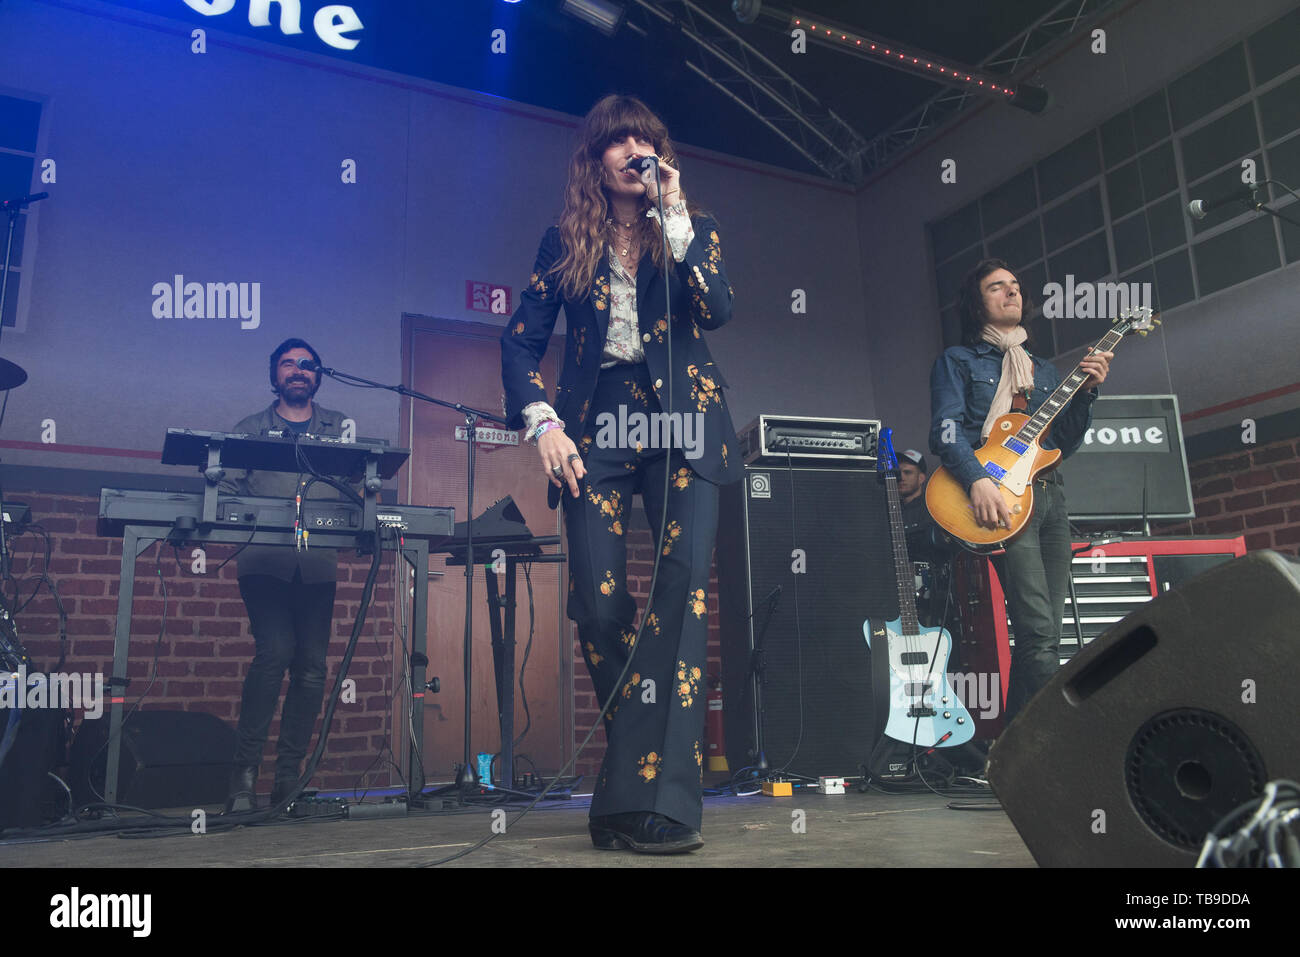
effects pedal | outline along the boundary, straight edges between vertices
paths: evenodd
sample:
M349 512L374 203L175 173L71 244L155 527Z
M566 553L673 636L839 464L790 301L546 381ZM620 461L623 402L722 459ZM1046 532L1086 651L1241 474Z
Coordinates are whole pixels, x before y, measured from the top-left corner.
M326 816L335 817L343 816L347 807L347 802L340 798L323 798L316 796L314 789L303 793L287 808L285 813L291 818L302 818Z

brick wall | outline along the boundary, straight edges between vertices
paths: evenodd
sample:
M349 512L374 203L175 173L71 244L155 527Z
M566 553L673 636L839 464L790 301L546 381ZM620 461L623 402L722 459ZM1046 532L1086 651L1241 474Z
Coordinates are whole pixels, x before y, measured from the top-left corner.
M1193 534L1244 534L1247 548L1252 550L1270 548L1283 553L1300 554L1300 442L1293 438L1205 459L1189 464L1196 517L1193 521L1162 526L1158 533L1185 533L1189 528Z
M639 612L645 608L654 563L654 546L658 529L632 528L627 533L628 560L627 567L629 588L637 603ZM574 749L582 742L598 717L602 703L598 701L577 641L574 641ZM711 571L708 593L709 619L706 681L720 673L720 644L717 614L717 580L716 563ZM576 763L574 773L590 775L583 785L583 790L594 784L607 746L603 726L596 733Z
M237 583L235 561L216 571L235 546L210 546L206 574L193 575L189 548L181 548L179 567L171 546L151 546L137 562L126 701L130 708L149 685L160 628L164 628L158 651L157 679L139 708L209 712L235 727L243 679L255 650ZM48 531L53 547L48 571L62 598L67 615L68 655L62 673L98 673L111 674L122 541L96 536L97 498L29 493L6 487L6 498L30 504L34 520ZM339 703L327 749L313 782L324 788L380 787L400 783L390 764L375 759L387 743L392 693L391 668L394 628L391 554L386 554L377 579L371 610L348 673L356 682L356 704ZM333 639L328 660L328 695L358 608L370 561L341 554ZM52 669L59 660L58 620L54 598L44 589L16 619L21 638L39 668ZM19 579L44 567L44 543L29 533L13 541L14 573ZM265 753L259 789L269 791L279 720L278 708ZM167 595L165 629L163 587Z
M189 548L180 549L180 566L171 547L161 550L162 579L167 593L167 623L158 655L158 678L140 708L209 712L235 727L244 676L255 651L232 561L218 573L215 568L234 551L234 546L210 546L206 574L193 575ZM7 489L6 497L29 504L35 521L48 531L53 546L48 573L60 592L68 618L68 657L62 672L111 674L122 542L96 535L97 498ZM391 748L392 658L395 651L391 556L386 555L376 584L375 598L348 675L356 680L357 702L337 706L332 734L314 782L325 789L395 786L401 782L386 758L375 761L386 745ZM132 706L149 683L163 610L163 591L158 575L159 546L152 546L137 561L126 704ZM38 667L53 668L59 659L58 622L54 598L44 589L17 618L20 636ZM328 690L332 685L363 589L369 562L342 554L335 610L335 636L328 659ZM642 527L628 530L630 589L643 609L653 566L653 532ZM579 647L574 641L575 749L595 721L600 708ZM14 575L20 578L44 568L44 543L29 533L14 541ZM709 587L710 626L707 674L720 671L715 571ZM575 773L588 774L593 785L606 747L601 728L578 760ZM268 790L280 720L278 706L264 755L260 787Z
M140 708L209 712L233 726L253 645L232 562L218 573L214 569L234 548L215 545L209 549L207 574L192 575L188 550L182 549L180 568L169 546L162 551L161 569L167 592L167 622L158 657L158 678ZM1300 554L1300 441L1289 439L1194 462L1190 470L1197 519L1156 529L1163 534L1244 534L1247 547ZM97 498L6 490L6 496L30 504L35 519L50 533L53 547L48 573L60 590L68 616L68 659L62 671L110 674L122 541L96 536ZM381 570L372 608L349 673L357 681L357 703L339 705L330 741L316 780L324 788L381 787L399 783L386 758L375 760L391 743L392 655L395 647L391 555ZM155 644L162 621L163 599L157 572L159 549L155 545L138 560L127 700L132 705L149 683ZM53 598L44 590L17 618L21 637L39 666L53 667L59 656L57 615ZM328 675L333 678L358 605L369 564L343 554ZM643 527L628 529L630 589L643 609L653 566L653 532ZM600 706L575 640L574 746L580 742L596 719ZM32 534L14 540L14 574L20 578L43 567L43 542L32 553ZM709 587L710 616L707 675L720 672L716 566ZM576 773L596 775L605 750L604 730L600 728L576 764ZM262 780L269 783L278 716L268 742Z

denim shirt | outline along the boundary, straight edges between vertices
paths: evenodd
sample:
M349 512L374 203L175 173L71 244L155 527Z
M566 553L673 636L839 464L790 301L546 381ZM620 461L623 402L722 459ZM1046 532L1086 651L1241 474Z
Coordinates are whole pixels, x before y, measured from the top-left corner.
M1002 353L992 344L983 342L973 346L957 346L946 349L933 365L930 382L932 415L930 449L968 492L973 483L987 474L973 453L982 442L980 434L1002 374ZM1079 392L1057 416L1041 440L1042 448L1060 448L1063 459L1079 449L1092 418L1092 404L1097 395L1096 388ZM1033 415L1061 383L1061 378L1053 363L1031 355L1034 368L1034 389L1027 402L1027 414ZM949 419L958 425L951 441L944 441L945 424Z

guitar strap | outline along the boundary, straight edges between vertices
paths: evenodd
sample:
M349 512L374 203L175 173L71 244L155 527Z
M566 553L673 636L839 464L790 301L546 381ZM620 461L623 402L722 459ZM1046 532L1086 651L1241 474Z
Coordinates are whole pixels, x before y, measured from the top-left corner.
M1013 396L1011 410L1015 412L1027 412L1027 396L1025 392L1016 392Z

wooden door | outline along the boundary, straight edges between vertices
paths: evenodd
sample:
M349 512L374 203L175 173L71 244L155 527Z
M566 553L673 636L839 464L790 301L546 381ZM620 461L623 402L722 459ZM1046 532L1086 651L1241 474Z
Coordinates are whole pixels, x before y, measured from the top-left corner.
M523 679L531 725L516 749L544 773L558 771L571 753L572 647L569 621L563 617L562 588L568 590L564 565L535 563L531 569L534 615L533 642ZM500 415L502 410L500 326L403 316L403 381L408 387L435 397ZM453 766L462 760L464 741L464 568L447 566L444 555L430 557L428 632L428 674L440 678L441 691L424 697L424 767L428 781L450 781ZM402 433L412 450L410 463L398 483L410 504L452 506L460 523L466 512L466 443L454 435L465 419L460 413L427 403L403 400ZM475 456L474 513L476 517L504 496L511 495L535 537L559 535L559 512L546 507L546 484L535 448L521 441L517 447L479 442ZM471 756L500 751L497 699L483 564L491 559L476 552L472 627ZM529 720L518 685L529 637L528 591L522 565L517 571L515 647L515 737L522 735ZM563 341L556 337L540 368L549 389L554 388ZM527 761L516 761L517 772L529 768ZM497 580L504 597L504 572Z

